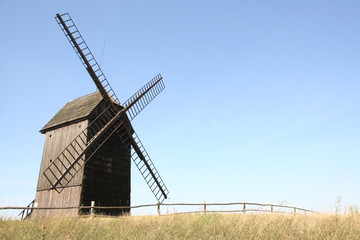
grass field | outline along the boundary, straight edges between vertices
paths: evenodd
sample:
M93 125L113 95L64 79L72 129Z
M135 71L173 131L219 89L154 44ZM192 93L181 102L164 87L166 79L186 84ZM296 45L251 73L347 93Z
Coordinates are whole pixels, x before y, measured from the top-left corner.
M237 214L199 214L197 215L140 216L111 218L107 217L83 218L48 218L24 221L0 219L0 239L254 239L279 239L283 240L292 239L342 239L360 239L360 214L336 215L323 215L319 214L305 215Z

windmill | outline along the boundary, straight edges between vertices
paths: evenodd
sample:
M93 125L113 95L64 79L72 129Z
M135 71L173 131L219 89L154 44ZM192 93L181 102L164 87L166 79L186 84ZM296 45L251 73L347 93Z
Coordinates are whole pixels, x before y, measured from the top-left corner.
M91 201L95 201L98 206L130 206L130 158L134 162L157 200L162 203L168 196L168 190L136 133L130 123L165 87L160 73L156 76L126 101L121 104L96 60L69 14L56 14L55 19L62 30L98 89L97 92L79 98L67 104L39 131L45 135L45 145L40 170L35 201L35 207L60 207L89 206ZM77 209L53 210L39 210L32 212L33 217L59 214L74 215L79 213ZM114 210L105 209L100 213L117 215L130 210L127 209ZM81 212L87 214L86 209Z

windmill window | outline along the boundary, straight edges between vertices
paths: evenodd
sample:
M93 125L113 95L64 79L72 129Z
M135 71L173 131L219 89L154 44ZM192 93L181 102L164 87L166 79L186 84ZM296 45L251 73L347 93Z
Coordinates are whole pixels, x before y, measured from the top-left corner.
M52 137L51 133L49 136L50 137Z
M50 163L52 163L52 159L50 159Z

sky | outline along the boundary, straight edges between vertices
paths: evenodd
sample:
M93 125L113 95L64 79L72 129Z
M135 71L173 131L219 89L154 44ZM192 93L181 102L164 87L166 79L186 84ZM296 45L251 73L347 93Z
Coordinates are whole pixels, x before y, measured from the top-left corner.
M343 206L360 205L360 194L358 190L360 162L360 93L360 64L360 1L305 0L301 1L262 0L252 1L90 1L36 1L0 0L0 67L1 71L0 118L1 135L0 206L24 206L34 199L44 140L44 136L38 132L66 102L97 90L54 19L55 14L68 12L72 17L117 95L122 103L157 74L162 73L166 89L131 122L170 192L167 203L190 202L254 202L292 205L323 212L332 212L337 199L341 198ZM157 201L133 164L132 171L132 205L152 203Z

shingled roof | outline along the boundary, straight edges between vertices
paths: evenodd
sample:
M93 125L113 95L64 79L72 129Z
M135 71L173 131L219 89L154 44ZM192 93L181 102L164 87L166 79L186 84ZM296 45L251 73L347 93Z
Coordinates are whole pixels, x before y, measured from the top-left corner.
M96 107L100 103L103 98L99 92L95 92L76 99L68 103L63 107L55 115L39 132L44 133L48 131L62 126L81 121L87 118L87 117Z

